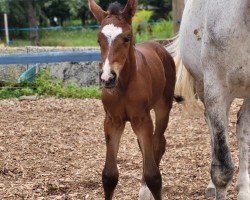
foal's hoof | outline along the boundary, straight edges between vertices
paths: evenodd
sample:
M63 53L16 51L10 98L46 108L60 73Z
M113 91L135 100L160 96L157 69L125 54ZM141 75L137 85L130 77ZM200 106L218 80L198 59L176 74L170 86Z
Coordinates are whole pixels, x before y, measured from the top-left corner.
M142 185L139 192L139 200L154 200L154 198L151 192L147 186L146 185Z
M207 198L215 197L216 193L215 188L213 187L208 187L207 189L206 187L205 196Z
M239 193L237 199L238 200L250 200L250 192L246 192L242 191L240 192Z

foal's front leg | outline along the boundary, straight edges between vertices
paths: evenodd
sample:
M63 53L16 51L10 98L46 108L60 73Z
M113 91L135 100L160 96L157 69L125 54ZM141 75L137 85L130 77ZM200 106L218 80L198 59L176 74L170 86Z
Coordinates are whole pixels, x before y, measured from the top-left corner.
M102 174L102 179L104 190L105 196L105 200L111 200L113 196L114 191L118 181L119 174L117 166L117 154L118 152L120 139L123 132L126 123L118 119L113 119L106 115L104 123L104 127L106 143L106 160L104 168Z
M138 138L139 144L142 152L143 158L143 178L145 181L149 189L153 195L155 199L156 200L161 200L161 194L162 182L161 175L154 158L153 141L153 125L151 117L149 112L141 115L137 117L135 117L131 120L131 124L134 131Z

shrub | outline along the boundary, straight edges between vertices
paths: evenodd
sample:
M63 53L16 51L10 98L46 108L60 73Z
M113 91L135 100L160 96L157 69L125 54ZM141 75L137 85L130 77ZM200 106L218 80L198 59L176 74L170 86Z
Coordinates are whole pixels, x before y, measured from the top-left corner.
M140 10L142 11L138 11L135 15L133 19L132 25L133 27L134 33L137 34L137 33L141 34L141 33L146 31L147 29L149 20L153 14L153 11L145 10Z
M64 85L62 81L55 78L51 76L49 70L41 70L37 76L35 82L31 83L29 82L13 83L9 82L4 85L0 90L0 99L12 98L19 97L25 95L27 96L32 95L38 95L53 96L61 97L84 98L100 98L100 92L98 87L80 87L78 86L74 83L70 83L66 85Z

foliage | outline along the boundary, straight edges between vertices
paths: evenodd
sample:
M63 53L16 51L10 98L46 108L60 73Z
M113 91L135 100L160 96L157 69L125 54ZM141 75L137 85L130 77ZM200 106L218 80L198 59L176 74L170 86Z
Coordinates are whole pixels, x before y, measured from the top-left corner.
M36 17L40 24L48 24L44 21L50 20L55 16L59 18L61 22L62 22L68 19L79 19L86 18L90 19L91 16L89 12L87 0L66 0L68 1L62 0L36 0L36 7L38 15L40 15ZM24 2L27 0L0 0L0 12L10 12L12 17L10 25L20 27L24 24L28 25L27 24L27 12L25 11L25 7ZM171 4L172 0L150 0L152 1L144 0L139 0L137 4L143 4L148 5L149 3L160 7ZM106 10L110 3L114 2L114 0L104 0L100 1L96 0L96 2L100 4L102 8ZM125 6L127 0L118 0L118 2Z
M140 34L135 34L135 39L137 43L139 43L147 41L153 39L164 39L173 37L173 25L172 21L167 21L163 20L161 21L156 23L152 25L151 24L152 32L150 35L147 30L145 30Z
M73 22L78 19L77 25L94 24L98 23L94 19L92 14L90 13L87 0L39 0L35 0L36 5L37 21L39 26L52 26L60 24L60 25L64 25L64 22L67 21L67 26L74 25L76 24L68 24L69 21ZM0 0L0 12L9 12L9 27L29 27L28 18L28 14L27 9L25 5L26 0ZM138 0L138 4L142 4L147 5L151 4L159 7L152 19L156 20L160 17L166 17L166 13L168 13L172 0ZM24 39L29 37L29 31L18 31L12 32L11 30L10 35L10 39L16 38L20 38ZM114 0L96 0L96 1L105 11L110 3L114 2ZM118 2L125 6L127 0L118 0ZM0 20L0 27L4 27L3 20ZM58 23L54 23L54 17L58 18ZM4 37L4 33L2 30L0 33L0 37Z
M66 21L65 19L64 25L65 27L70 26L81 26L82 24L81 25L81 20L77 19L69 20L68 18Z
M0 99L14 98L19 97L25 95L27 95L27 92L28 90L32 92L33 94L33 90L29 88L21 88L17 89L3 88L4 89L0 89ZM30 94L29 91L28 94Z
M157 6L161 7L165 5L171 5L172 1L173 0L149 0L151 1L147 0L138 0L138 4L142 4L147 5L151 4ZM99 0L99 6L100 4L102 8L107 9L107 6L111 3L115 1L113 0ZM117 0L117 2L122 3L120 4L125 5L127 1L128 0Z
M8 13L9 12L9 8L8 1L6 0L1 0L0 3L0 13Z
M154 0L156 1L151 1L152 5L155 5L160 7L165 5L168 4L168 5L172 3L172 0Z
M0 0L0 16L1 14L0 20L2 18L2 16L1 12L6 12L7 10L8 16L8 23L10 27L24 27L28 26L28 22L27 13L24 6L23 1L9 0ZM24 38L25 34L26 33L22 32L18 31L19 32L12 33L11 37L20 37ZM5 21L1 20L0 21L0 27L4 27L4 22ZM0 37L4 35L4 33L2 30L0 33Z
M5 83L4 88L3 86L0 90L0 99L10 98L14 98L19 97L25 95L29 96L30 95L37 95L54 96L61 97L82 98L100 98L100 92L98 88L99 87L80 87L78 86L74 83L70 83L66 85L64 85L62 81L54 78L50 76L50 74L48 70L41 70L38 75L34 83L27 82L15 83Z
M173 37L173 22L170 20L165 20L163 19L158 21L152 26L153 36L160 39L164 39Z
M86 1L78 0L66 0L68 1L62 0L41 0L40 2L39 0L39 5L41 8L41 10L45 13L48 18L52 20L53 17L55 17L59 18L61 26L63 23L66 19L73 18L77 17L78 13L78 11L82 6L86 6Z
M140 10L139 12L138 10L133 18L133 27L137 27L139 24L143 25L147 24L149 20L153 14L153 11L145 10Z

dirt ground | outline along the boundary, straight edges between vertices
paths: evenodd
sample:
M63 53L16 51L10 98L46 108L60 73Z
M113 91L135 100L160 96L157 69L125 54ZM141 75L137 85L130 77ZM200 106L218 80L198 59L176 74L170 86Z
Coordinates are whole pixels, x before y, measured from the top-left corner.
M47 199L89 199L94 200L103 199L103 194L101 180L101 172L104 164L105 152L105 145L103 131L103 125L104 113L100 100L42 98L37 100L20 100L16 99L0 101L0 199ZM205 199L204 192L209 179L210 150L208 129L202 116L196 118L183 116L180 105L175 104L172 111L168 129L166 133L167 143L166 152L160 166L163 179L163 199L175 200L179 199L188 200L200 200ZM119 149L118 165L120 173L119 183L116 189L114 199L125 200L138 199L138 194L142 169L142 160L135 136L128 123ZM231 109L229 131L230 143L235 163L235 176L228 192L228 199L236 199L235 181L238 170L238 151L235 133L236 115L241 103L240 101L235 101Z

